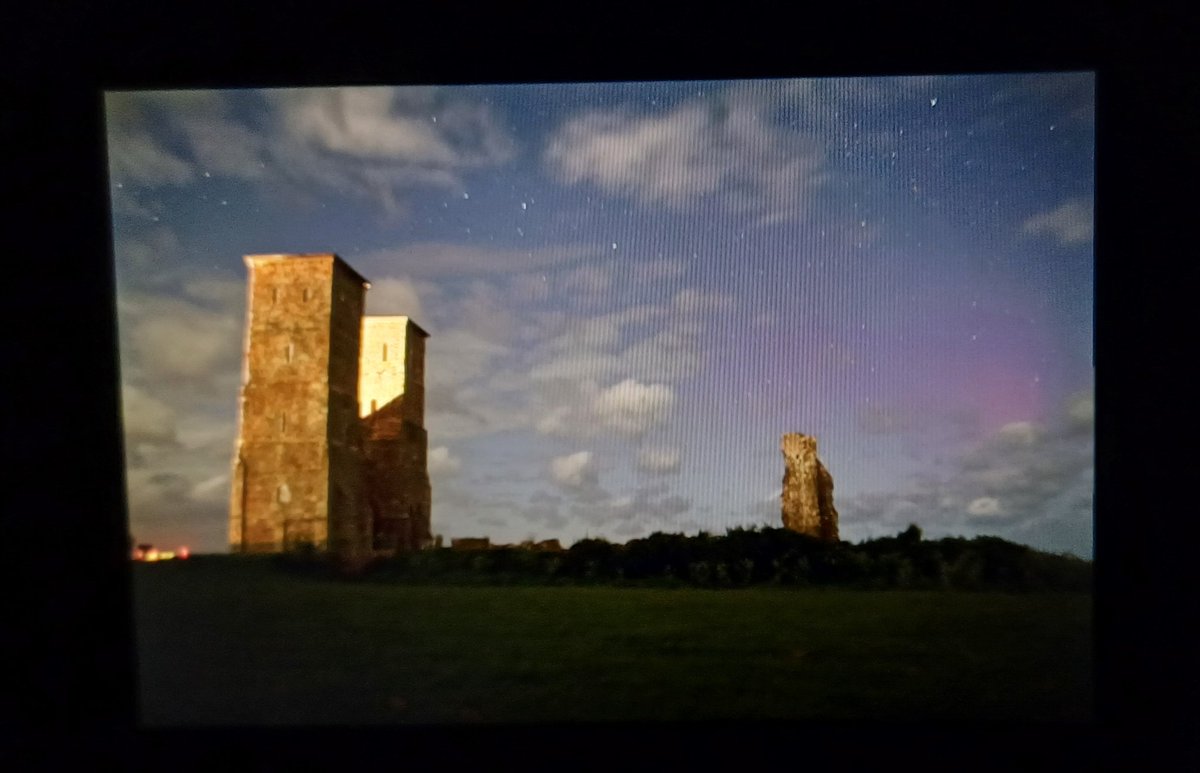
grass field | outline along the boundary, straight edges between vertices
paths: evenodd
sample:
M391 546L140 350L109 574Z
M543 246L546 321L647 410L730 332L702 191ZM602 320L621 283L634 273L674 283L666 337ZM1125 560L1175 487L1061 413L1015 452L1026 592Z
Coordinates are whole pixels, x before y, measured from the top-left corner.
M1086 720L1091 718L1091 597L1083 594L1010 595L994 593L752 589L724 590L587 587L447 587L346 583L284 575L262 561L202 557L186 561L134 565L135 597L143 721L149 725L325 724L814 718L1000 720Z

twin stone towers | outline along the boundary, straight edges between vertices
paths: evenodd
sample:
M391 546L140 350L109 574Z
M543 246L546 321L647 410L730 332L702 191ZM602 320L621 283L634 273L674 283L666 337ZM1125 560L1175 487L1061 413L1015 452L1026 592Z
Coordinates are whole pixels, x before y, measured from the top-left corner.
M430 544L431 489L427 469L427 435L424 426L424 342L428 334L405 316L363 316L368 282L335 254L245 256L249 284L238 436L233 462L229 528L231 552L282 552L308 545L356 564L375 554L422 548Z
M250 276L238 432L233 464L229 528L231 552L274 553L310 546L356 564L375 556L431 546L431 490L427 467L427 435L424 425L424 361L426 332L406 316L363 316L369 282L335 254L251 255L244 258ZM781 443L786 465L781 497L783 526L828 541L838 541L837 513L832 504L832 478L816 456L816 438L787 433Z

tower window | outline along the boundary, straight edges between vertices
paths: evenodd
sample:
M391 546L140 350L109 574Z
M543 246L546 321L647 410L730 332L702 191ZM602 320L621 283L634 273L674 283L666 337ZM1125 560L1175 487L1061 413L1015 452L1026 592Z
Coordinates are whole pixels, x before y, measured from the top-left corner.
M371 411L372 413L376 412L377 408L377 401L373 399L370 404L371 406Z
M289 503L291 499L290 490L287 484L283 483L278 487L277 494L277 498L279 502L284 504Z
M286 431L287 423L287 416L286 411L280 415L280 432L282 433Z
M273 303L277 302L278 298L278 288L272 288L272 303Z
M286 348L286 362L291 363L293 359L294 353L294 343L289 342Z
M382 359L385 363L387 360L387 345L385 342L382 346Z
M310 295L310 291L307 287L303 291L303 301L307 302L309 299Z

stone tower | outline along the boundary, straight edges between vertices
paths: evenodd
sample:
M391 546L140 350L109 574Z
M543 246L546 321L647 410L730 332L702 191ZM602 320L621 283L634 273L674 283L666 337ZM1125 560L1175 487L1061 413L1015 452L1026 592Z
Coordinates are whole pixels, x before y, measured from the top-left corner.
M782 488L782 520L786 528L813 536L824 541L838 542L838 515L832 501L833 483L832 477L817 457L815 437L790 432L782 437L781 450L785 459L785 471Z
M426 546L433 540L430 530L431 490L427 469L427 435L424 426L424 341L429 335L406 316L368 317L363 319L359 374L359 412L363 422L366 486L374 549L382 551L411 550Z
M239 409L239 432L233 462L229 533L232 552L280 552L306 543L356 562L378 550L418 546L428 532L430 492L425 467L425 435L423 427L423 361L425 332L405 318L383 318L378 328L363 313L368 282L335 254L253 255L245 258L249 276L243 379ZM376 368L373 363L389 355L364 349L363 340L395 347L389 356L401 366ZM406 517L416 522L405 539L376 539L377 528L388 534L399 530L392 522ZM390 417L393 404L398 410L399 430L373 429L377 417Z

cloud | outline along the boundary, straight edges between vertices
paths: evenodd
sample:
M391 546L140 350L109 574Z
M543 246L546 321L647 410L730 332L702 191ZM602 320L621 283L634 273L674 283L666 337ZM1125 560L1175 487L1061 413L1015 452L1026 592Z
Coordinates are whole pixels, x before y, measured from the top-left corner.
M556 291L561 294L577 294L602 297L611 289L613 278L613 270L610 264L589 264L569 271L561 272L555 283Z
M186 542L199 550L224 550L228 497L228 471L234 442L241 342L241 310L244 305L244 285L214 276L195 276L183 282L176 295L129 290L118 296L118 318L120 335L127 492L131 530L144 541L158 542L158 535Z
M124 437L127 446L134 447L139 444L173 445L177 442L175 413L169 406L136 387L125 384L122 388Z
M1022 225L1022 232L1029 235L1041 235L1053 237L1061 243L1067 245L1090 243L1093 237L1093 207L1091 198L1074 198L1065 202L1053 210L1035 215L1027 219Z
M154 198L140 196L118 181L110 189L112 213L118 217L127 217L145 221L157 222L164 213L164 208L162 202Z
M994 516L1002 513L1002 509L1000 501L994 497L980 497L971 501L967 506L966 510L969 515L980 517L987 516Z
M678 472L681 464L679 451L675 449L645 449L639 453L637 463L639 469L656 474L662 474Z
M561 486L567 489L580 491L594 489L598 486L598 474L592 460L592 453L588 451L582 451L556 458L551 461L550 469L553 480Z
M729 211L756 213L769 220L794 218L803 213L810 191L823 182L823 153L814 139L772 123L770 102L735 91L707 100L690 101L665 114L638 114L629 109L593 110L569 119L554 133L543 156L549 172L567 184L587 184L607 193L627 196L648 204L659 204L682 211L702 202L716 201Z
M205 176L262 181L266 193L311 201L314 192L330 192L374 201L389 216L404 212L406 195L417 189L459 190L463 187L462 172L502 164L514 157L515 143L487 105L450 90L420 87L353 87L246 91L233 95L211 91L115 93L106 97L110 168L114 180L152 187L189 184ZM235 115L234 100L243 108Z
M223 504L227 502L230 492L229 481L229 474L222 473L204 480L194 485L189 492L189 498L195 501L217 503Z
M182 474L157 470L133 468L127 471L127 479L131 508L142 508L146 505L161 505L177 504L186 500L194 485Z
M638 261L627 267L634 281L641 283L648 283L676 279L683 276L686 270L687 262L677 259L671 259L658 258L648 260Z
M991 534L1023 542L1035 537L1046 549L1071 551L1083 556L1091 553L1092 498L1094 467L1094 445L1092 435L1079 424L1088 415L1091 390L1073 396L1054 420L1045 425L1027 421L1010 423L969 447L951 461L944 474L914 479L894 492L874 492L836 499L845 538L892 533L914 521L931 536Z
M462 463L460 458L452 454L446 446L440 446L429 450L427 461L428 471L431 476L446 477L457 474L461 469Z
M553 335L530 346L521 378L523 383L534 380L533 422L540 433L568 437L591 437L606 433L635 439L651 428L667 421L675 399L675 383L694 374L704 361L704 334L715 311L730 306L724 295L683 291L661 304L637 304L609 313L567 320Z
M1092 130L1095 120L1095 74L1090 72L1060 72L1056 73L1034 73L1017 76L1013 88L1002 90L994 96L994 104L1003 105L1003 114L1010 120L1021 121L1037 119L1044 115L1047 105L1052 106L1058 126L1073 125Z
M110 135L108 146L109 172L111 179L122 184L137 184L149 187L160 187L166 185L182 185L194 179L195 173L191 164L165 148L147 132L135 132Z
M464 171L502 164L513 156L516 145L487 106L444 90L421 87L355 87L335 89L286 89L261 92L273 111L271 151L274 168L297 182L316 182L333 191L373 199L390 215L404 211L403 194L419 188L462 190Z
M1037 424L1027 421L1009 423L1001 427L996 434L996 438L1000 442L1019 447L1027 447L1035 445L1041 438L1043 430Z
M268 177L266 161L269 157L268 137L221 115L182 115L177 122L187 138L195 165L208 174L244 180L259 180Z
M1068 417L1071 429L1078 432L1090 434L1094 428L1094 414L1095 410L1093 393L1089 390L1072 396L1068 405Z
M669 419L677 382L694 374L704 361L704 336L714 317L733 306L726 294L672 286L673 269L664 263L653 270L669 278L636 283L636 296L630 290L628 277L612 265L603 264L585 272L569 268L491 278L481 276L452 283L427 280L415 285L425 302L425 285L442 288L436 303L424 303L427 313L444 327L429 342L430 430L439 440L477 435L508 429L533 429L542 434L587 439L604 434L634 439ZM571 292L585 293L598 282L611 282L610 312L587 314L587 302ZM641 303L636 300L648 287L659 303Z
M560 506L565 502L563 497L539 491L530 496L527 504L520 510L526 519L536 523L542 524L551 529L561 529L568 524L568 519L560 513Z
M678 312L685 314L691 314L711 312L730 308L733 304L732 298L725 293L700 291L694 288L685 288L678 291L673 300L673 305Z
M163 385L173 382L186 381L194 385L213 384L213 378L236 373L241 357L241 335L242 319L228 312L215 311L181 299L163 295L149 295L132 293L122 298L118 306L124 361L128 362L139 372Z
M662 483L636 488L632 494L591 501L576 501L570 505L571 516L592 526L611 530L615 533L627 536L645 532L649 526L660 527L677 523L680 518L691 510L691 500L672 493Z
M227 546L228 472L213 474L213 463L198 461L194 456L172 454L164 458L151 457L144 466L128 466L125 473L130 530L140 542L178 544L187 544L197 551L221 551Z
M858 427L869 434L882 435L887 435L907 431L913 427L912 418L910 414L876 404L872 404L860 413L858 420Z
M485 105L465 102L432 88L347 87L335 89L285 90L266 92L268 99L278 107L287 131L304 142L325 151L377 161L405 162L416 165L440 167L484 166L509 160L516 148Z
M177 266L184 255L184 249L173 230L165 226L157 226L140 231L135 235L122 234L114 242L114 254L118 279L125 286L146 283L147 276L160 276L171 271L173 267Z
M456 155L427 116L420 117L404 115L396 111L396 96L392 90L381 88L345 88L298 92L282 91L271 95L281 107L281 111L289 132L303 141L325 150L348 155L374 159L398 160L424 164L447 165L455 163Z
M407 316L423 324L424 313L416 286L407 277L385 277L371 282L371 286L366 295L366 314L371 315L400 315Z
M493 363L509 354L508 348L491 342L468 330L454 329L440 333L436 339L431 338L427 348L427 358L428 388L458 387L478 377L492 372Z
M674 404L674 390L665 384L643 384L633 379L627 379L600 392L593 403L593 413L604 425L622 434L638 437L647 430L663 421Z
M547 269L575 263L602 255L602 247L583 245L565 245L532 249L501 249L449 243L429 242L366 253L361 261L364 265L371 264L396 266L412 276L427 277L460 277L470 275L489 275L526 272L536 269Z
M245 280L234 280L211 277L198 277L185 281L182 292L189 298L227 310L234 311L242 309L247 301L247 284Z

